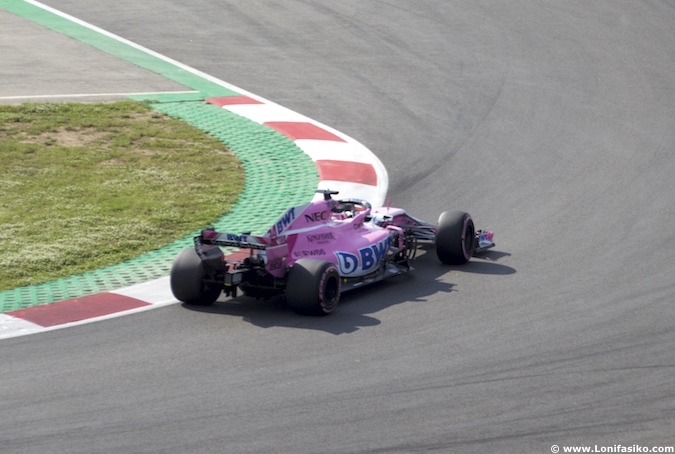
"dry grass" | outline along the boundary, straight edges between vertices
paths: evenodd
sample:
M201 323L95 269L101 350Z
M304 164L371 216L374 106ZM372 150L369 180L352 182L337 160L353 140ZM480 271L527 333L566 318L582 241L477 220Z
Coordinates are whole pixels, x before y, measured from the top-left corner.
M140 103L128 101L108 104L28 104L20 106L0 106L0 291L34 284L120 262L164 245L210 223L228 210L245 185L241 164L224 144L182 121L161 114Z

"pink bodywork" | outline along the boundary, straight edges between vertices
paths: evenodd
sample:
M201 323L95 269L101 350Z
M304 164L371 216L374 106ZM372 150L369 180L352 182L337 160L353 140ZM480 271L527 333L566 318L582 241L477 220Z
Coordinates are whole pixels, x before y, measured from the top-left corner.
M266 268L269 273L280 278L285 276L288 267L292 266L297 260L305 258L329 261L336 264L342 276L349 277L358 277L374 272L380 263L382 258L389 250L394 232L402 233L401 229L393 225L383 228L365 220L371 216L370 208L350 214L332 212L338 201L330 199L317 201L291 208L285 212L266 234L261 237L251 237L259 242L266 245L266 249L257 253L262 256L266 255ZM393 246L402 247L403 234L397 236L401 243Z

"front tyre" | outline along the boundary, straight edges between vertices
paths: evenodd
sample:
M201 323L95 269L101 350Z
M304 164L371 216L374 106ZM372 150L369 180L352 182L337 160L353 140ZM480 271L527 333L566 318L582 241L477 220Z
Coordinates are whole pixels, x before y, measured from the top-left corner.
M471 217L468 213L460 211L446 211L441 214L439 218L436 230L436 249L437 255L440 261L445 264L465 264L473 255L476 247L475 230L473 221Z
M214 303L220 295L222 288L216 285L204 283L204 279L208 277L204 264L194 248L188 248L181 251L174 261L171 269L170 280L170 284L172 292L175 298L187 304L208 306Z
M310 259L299 259L291 268L288 275L286 290L286 302L290 309L297 313L305 315L327 315L334 311L339 301L340 291L340 278L339 273L335 265L326 261Z

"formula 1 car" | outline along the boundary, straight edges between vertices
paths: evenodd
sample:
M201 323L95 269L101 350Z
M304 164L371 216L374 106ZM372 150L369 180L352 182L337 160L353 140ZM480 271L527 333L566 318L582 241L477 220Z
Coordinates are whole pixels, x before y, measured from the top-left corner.
M182 250L172 264L170 279L172 292L179 301L195 305L212 305L224 291L226 296L236 297L238 289L248 296L264 298L280 295L284 297L289 308L298 313L310 315L327 315L336 309L341 293L409 271L419 243L434 243L437 256L444 264L464 264L473 256L494 246L492 231L475 230L473 220L468 213L460 211L444 211L435 225L417 219L398 208L385 207L373 209L367 201L352 199L334 200L337 191L319 190L324 199L288 209L264 235L237 234L206 229L193 239L195 247ZM242 260L228 260L221 247L247 248L251 253Z

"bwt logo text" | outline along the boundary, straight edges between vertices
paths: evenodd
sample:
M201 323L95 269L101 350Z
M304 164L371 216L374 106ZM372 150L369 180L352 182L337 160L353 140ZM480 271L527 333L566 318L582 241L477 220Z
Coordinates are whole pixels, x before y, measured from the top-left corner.
M347 252L335 252L338 262L341 275L350 275L358 272L363 273L367 272L379 264L389 249L391 242L391 236L372 245L358 250L358 255Z

